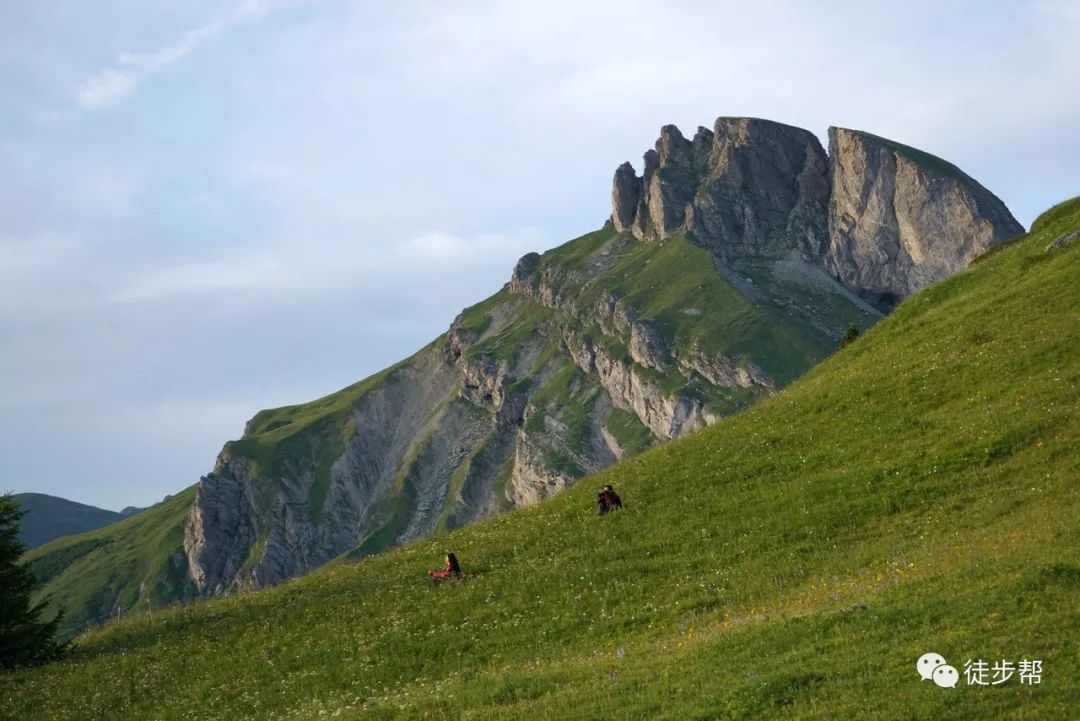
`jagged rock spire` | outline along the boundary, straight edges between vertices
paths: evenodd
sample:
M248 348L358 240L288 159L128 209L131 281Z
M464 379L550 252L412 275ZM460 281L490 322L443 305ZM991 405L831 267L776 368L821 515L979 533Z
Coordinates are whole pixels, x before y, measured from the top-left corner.
M953 166L930 155L869 134L830 128L830 155L810 131L762 119L720 117L711 131L701 126L690 141L673 124L662 127L654 148L645 153L642 177L626 162L614 174L611 217L615 228L645 240L660 239L684 229L722 261L741 257L782 258L794 255L820 266L865 299L892 304L927 284L959 270L993 244L1022 233L1023 229L994 195Z

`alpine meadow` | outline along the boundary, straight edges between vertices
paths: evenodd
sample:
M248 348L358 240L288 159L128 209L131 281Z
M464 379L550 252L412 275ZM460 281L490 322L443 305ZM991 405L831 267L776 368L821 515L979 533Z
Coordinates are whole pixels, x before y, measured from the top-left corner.
M620 462L540 504L358 560L342 558L297 580L123 621L80 637L68 661L0 676L6 715L12 719L539 718L1072 719L1080 702L1077 635L1080 624L1080 491L1077 487L1080 369L1074 342L1080 330L1080 203L1078 198L1044 213L1025 236L995 248L962 273L911 296L868 332L774 396L705 429ZM914 662L927 650L941 654L958 668L968 659L1041 659L1042 683L940 688L918 678ZM465 579L447 584L425 583L424 570L448 548L462 557ZM595 487L615 483L627 504L623 511L597 518L591 510Z

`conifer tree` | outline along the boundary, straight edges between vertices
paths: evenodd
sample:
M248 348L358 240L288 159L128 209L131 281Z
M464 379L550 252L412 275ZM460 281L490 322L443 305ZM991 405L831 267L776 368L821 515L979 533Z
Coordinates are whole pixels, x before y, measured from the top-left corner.
M31 602L31 593L36 581L31 570L19 562L26 548L18 537L19 523L22 513L17 502L9 496L0 496L0 670L22 665L34 665L57 659L63 654L64 645L57 641L56 636L62 613L50 620L41 619L48 601Z

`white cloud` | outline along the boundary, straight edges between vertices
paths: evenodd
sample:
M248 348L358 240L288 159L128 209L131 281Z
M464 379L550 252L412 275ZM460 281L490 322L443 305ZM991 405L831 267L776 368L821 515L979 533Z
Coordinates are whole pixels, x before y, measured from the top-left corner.
M27 237L4 235L0 236L0 286L8 287L19 277L48 272L70 255L79 246L71 239L49 231Z
M544 236L538 229L526 228L512 233L486 233L467 238L444 232L430 232L396 243L393 247L393 257L386 259L444 267L448 264L459 265L478 264L494 256L501 258L534 250L543 250Z
M84 79L76 90L76 101L79 107L85 110L97 110L109 107L130 95L140 83L156 71L185 57L203 43L218 36L231 25L260 20L268 9L268 0L244 0L227 13L204 25L188 31L174 44L149 52L122 52L113 66L107 67Z

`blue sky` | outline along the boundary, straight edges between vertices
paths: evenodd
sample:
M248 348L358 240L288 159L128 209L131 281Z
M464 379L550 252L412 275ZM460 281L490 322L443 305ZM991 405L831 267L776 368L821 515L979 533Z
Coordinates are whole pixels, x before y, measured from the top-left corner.
M10 0L0 10L0 490L47 492L110 508L148 504L199 480L226 441L260 408L310 400L366 376L414 351L446 328L459 309L500 288L517 257L597 228L608 215L611 173L625 159L636 163L666 122L690 132L720 115L759 115L808 128L823 138L829 124L864 129L945 156L999 195L1026 226L1045 207L1080 192L1080 7L1075 3L825 3L590 0L534 2L346 2L339 0L196 0L183 3Z

